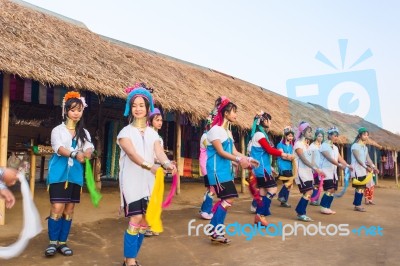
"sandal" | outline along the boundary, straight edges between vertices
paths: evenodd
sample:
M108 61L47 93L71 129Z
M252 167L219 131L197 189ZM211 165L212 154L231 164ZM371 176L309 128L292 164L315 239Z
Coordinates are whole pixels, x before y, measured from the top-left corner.
M306 222L310 222L315 221L309 217L305 215L298 215L298 220Z
M45 251L45 256L50 257L55 255L57 250L57 248L56 244L49 244Z
M138 262L137 260L135 263L136 264L128 265L126 263L125 261L122 266L141 266Z
M71 256L73 255L73 251L65 244L61 244L63 245L59 245L57 249L59 252L65 256Z
M215 235L215 234L211 236L211 242L214 243L228 244L232 241L226 238L222 235Z

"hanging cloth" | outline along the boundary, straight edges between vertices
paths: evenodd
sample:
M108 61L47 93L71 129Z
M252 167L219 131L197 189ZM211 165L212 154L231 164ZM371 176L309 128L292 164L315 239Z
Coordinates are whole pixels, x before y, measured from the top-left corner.
M38 104L39 102L39 82L35 81L32 81L32 98L31 102L35 104Z
M9 93L10 100L16 100L16 79L15 75L10 75L10 89L9 87L10 91Z
M46 86L41 83L39 85L39 104L46 104L47 102L47 90Z
M32 98L32 80L30 79L25 79L24 84L24 90L23 101L27 102L31 102Z

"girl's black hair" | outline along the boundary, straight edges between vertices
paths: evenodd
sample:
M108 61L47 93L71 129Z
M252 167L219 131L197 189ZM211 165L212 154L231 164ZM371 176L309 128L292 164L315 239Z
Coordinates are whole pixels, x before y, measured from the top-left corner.
M83 145L86 142L84 141L89 141L89 140L84 130L84 124L83 117L81 117L81 119L77 122L75 130L76 134L74 138L77 140L80 140ZM63 122L65 122L68 116L68 111L78 106L82 108L84 108L82 101L78 98L71 98L67 100L65 104L65 114L63 120Z
M226 112L230 113L233 109L236 113L237 109L237 105L232 102L229 102L221 111L221 112L224 117L225 112ZM220 105L222 101L222 98L220 97L219 96L215 103L215 106L218 110L218 108Z
M140 97L142 96L138 96L136 97L132 97L131 101L130 102L130 109L128 119L129 123L132 123L134 119L133 115L132 114L132 106L134 102L135 99L139 97ZM147 117L150 111L150 104L148 100L144 97L141 97L144 99L146 110L146 115Z

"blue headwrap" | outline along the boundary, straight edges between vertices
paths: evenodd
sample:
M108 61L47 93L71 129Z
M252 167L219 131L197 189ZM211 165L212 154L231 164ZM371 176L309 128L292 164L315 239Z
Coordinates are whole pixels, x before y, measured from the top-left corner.
M334 126L330 128L327 130L328 135L329 134L330 135L335 133L339 134L339 129Z
M154 110L154 105L152 96L150 92L150 91L145 88L141 87L136 87L138 88L133 88L129 93L127 97L124 115L125 117L129 116L131 104L131 100L136 97L139 96L140 96L148 100L150 107L150 112L153 112ZM126 89L129 90L130 88Z

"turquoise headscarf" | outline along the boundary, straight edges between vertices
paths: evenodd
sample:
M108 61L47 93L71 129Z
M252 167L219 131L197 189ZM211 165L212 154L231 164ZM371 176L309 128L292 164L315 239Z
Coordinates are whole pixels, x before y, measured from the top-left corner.
M150 112L153 112L154 110L154 104L152 96L149 90L143 87L139 87L135 88L133 87L131 88L127 88L126 91L130 93L128 95L127 97L124 115L125 117L129 116L130 111L131 101L132 99L139 96L144 98L148 100L150 107Z

